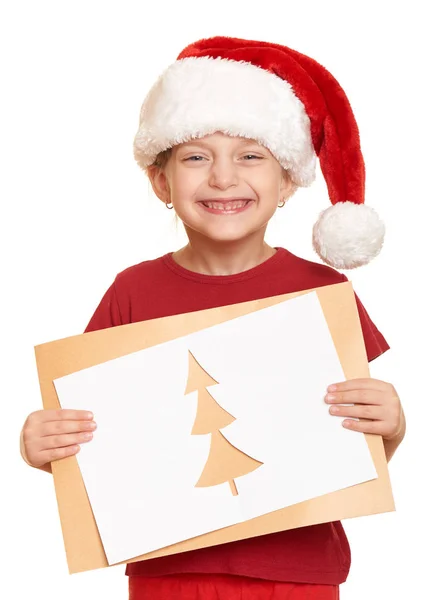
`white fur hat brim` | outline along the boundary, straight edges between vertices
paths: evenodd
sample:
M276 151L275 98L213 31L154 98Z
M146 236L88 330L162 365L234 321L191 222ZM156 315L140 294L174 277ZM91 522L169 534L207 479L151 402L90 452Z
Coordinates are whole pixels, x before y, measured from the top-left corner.
M136 161L144 169L153 163L159 153L175 145L211 134L219 131L229 135L254 139L269 149L282 166L288 171L295 184L302 187L310 185L315 180L316 157L311 138L310 121L303 104L294 93L290 83L266 70L247 62L209 57L192 57L176 61L161 75L147 96L141 108L139 128L134 141L134 153Z

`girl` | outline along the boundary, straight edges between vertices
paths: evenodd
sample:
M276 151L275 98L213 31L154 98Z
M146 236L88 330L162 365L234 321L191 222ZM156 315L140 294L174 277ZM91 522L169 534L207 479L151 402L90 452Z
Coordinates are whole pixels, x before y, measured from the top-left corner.
M183 221L189 244L174 253L130 267L118 275L100 303L86 331L262 298L347 281L335 268L351 268L362 265L378 254L383 241L384 227L374 212L364 205L364 169L356 123L345 94L333 77L315 61L284 46L229 38L211 38L188 46L153 86L142 107L134 148L136 161L146 171L157 197ZM130 599L271 599L338 599L339 585L347 579L351 553L340 521L316 525L128 565ZM403 439L406 422L398 396L392 384L372 379L359 379L343 382L330 382L326 398L332 414L348 417L342 425L357 431L382 435L388 461ZM306 261L281 248L273 248L264 241L266 225L278 207L282 207L299 186L307 186L313 181L317 154L327 184L332 206L323 212L314 228L314 247L327 265ZM51 472L50 462L78 453L81 444L92 439L96 425L88 412L65 410L35 412L28 417L22 431L22 456L31 466ZM389 349L387 344L356 297L369 361Z

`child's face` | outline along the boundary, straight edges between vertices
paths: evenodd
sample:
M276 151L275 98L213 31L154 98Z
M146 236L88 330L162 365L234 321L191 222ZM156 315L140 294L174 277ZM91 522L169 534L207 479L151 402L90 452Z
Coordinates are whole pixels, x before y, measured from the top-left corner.
M293 185L279 163L268 149L253 140L228 136L218 132L200 139L184 143L174 147L164 173L157 175L152 182L156 192L162 200L172 203L177 214L185 225L189 238L196 235L218 242L236 242L260 231L263 236L268 222L276 210L281 199L285 199L292 193Z

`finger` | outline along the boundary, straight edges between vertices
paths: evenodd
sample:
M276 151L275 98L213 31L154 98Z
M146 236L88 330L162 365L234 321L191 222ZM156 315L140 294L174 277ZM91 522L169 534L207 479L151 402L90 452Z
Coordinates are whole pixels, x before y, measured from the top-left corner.
M380 405L384 404L385 398L386 397L384 393L377 390L367 389L356 389L358 390L338 391L326 394L325 398L325 402L331 404L367 404Z
M84 421L93 419L93 413L89 411L84 410L62 409L56 409L54 410L42 411L46 413L49 413L44 420L47 421L56 421L60 420L79 421Z
M75 455L80 451L81 447L78 445L73 445L71 446L61 447L48 450L42 451L38 454L38 458L32 463L36 466L42 465Z
M385 392L390 390L393 386L386 382L371 378L358 378L332 384L328 386L327 390L332 393L335 392L340 392L358 390L365 390L369 389L381 391Z
M38 443L38 450L41 451L50 450L58 448L66 447L83 443L86 443L92 440L93 436L93 432L84 432L82 433L71 434L63 435L57 435L45 437L40 439Z
M85 431L94 431L98 425L93 421L69 421L60 420L56 421L51 421L40 424L40 436L43 437L61 434L77 433Z
M384 409L381 407L369 405L359 405L357 406L330 406L329 412L333 415L343 417L347 417L365 419L373 420L380 421L378 420L384 421L386 415Z
M343 421L342 422L342 426L347 429L363 433L369 434L384 435L385 427L383 421L362 421L364 420L359 421L352 419L348 419Z
M78 420L84 421L93 419L93 413L89 411L84 410L62 409L61 409L35 411L28 418L28 422L33 424L38 423L65 420L69 420L73 421Z

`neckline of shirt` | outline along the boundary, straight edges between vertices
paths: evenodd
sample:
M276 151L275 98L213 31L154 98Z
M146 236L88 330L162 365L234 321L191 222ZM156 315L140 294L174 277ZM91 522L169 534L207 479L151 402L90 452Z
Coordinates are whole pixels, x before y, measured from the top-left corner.
M162 258L165 265L176 274L187 279L200 283L211 284L228 284L247 280L263 274L269 269L286 257L289 252L283 248L275 247L276 253L255 267L239 273L230 275L211 275L199 273L189 270L181 266L173 259L172 252L166 254Z

